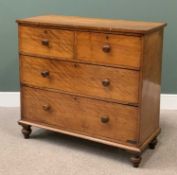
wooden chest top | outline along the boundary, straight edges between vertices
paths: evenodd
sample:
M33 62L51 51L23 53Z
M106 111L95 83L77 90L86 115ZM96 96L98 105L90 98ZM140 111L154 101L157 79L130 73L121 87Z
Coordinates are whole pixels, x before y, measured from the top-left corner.
M160 29L158 28L162 28L167 25L166 23L162 22L146 22L136 21L120 20L108 19L88 18L72 16L63 16L49 15L47 16L39 16L17 20L18 23L25 24L38 25L49 26L76 29L89 30L93 30L109 32L118 32L143 34L151 32Z

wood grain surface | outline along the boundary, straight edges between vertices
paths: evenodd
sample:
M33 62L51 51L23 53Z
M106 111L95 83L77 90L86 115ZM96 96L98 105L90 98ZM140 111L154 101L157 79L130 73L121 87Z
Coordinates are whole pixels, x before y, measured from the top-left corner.
M159 31L152 34L145 36L144 41L144 56L142 71L143 69L142 76L141 103L141 121L140 142L142 143L154 132L159 129L160 102L161 80L161 67L162 59L163 37L163 31Z
M62 90L68 92L89 96L98 97L105 99L111 99L119 101L127 102L131 104L137 104L138 102L139 75L138 71L105 67L101 66L97 66L85 64L72 63L63 61L58 61L47 59L43 59L34 57L22 56L22 54L20 59L21 69L21 82L27 84L42 87ZM46 71L50 74L46 77L42 77L41 73ZM104 85L104 81L108 81L108 85Z
M159 120L160 104L161 66L162 60L163 38L163 30L167 23L160 22L144 22L121 20L74 17L48 15L16 20L19 24L19 42L21 97L21 119L19 122L23 127L22 132L27 139L31 133L30 126L36 126L50 130L83 138L118 147L130 151L134 155L130 158L134 167L138 167L141 161L141 154L147 147L154 148L157 143L157 137L160 132Z
M22 119L28 121L34 121L41 124L44 123L58 128L62 128L68 131L73 131L81 133L97 138L101 137L107 140L113 140L116 142L124 142L126 145L128 139L133 140L137 140L138 132L138 108L106 102L84 98L52 92L33 88L25 87L25 85L22 89L22 105L23 109L22 114ZM106 115L109 119L108 123L103 123L100 118ZM44 110L42 106L47 105L50 107L48 110Z
M74 53L73 55L74 49L73 51L74 43L74 32L64 30L56 29L43 28L37 27L23 26L19 26L19 48L20 52L30 53L47 56L54 56L58 58L73 59Z
M88 18L84 17L68 16L64 16L49 15L45 16L39 16L16 20L20 24L34 25L43 26L50 26L63 28L67 28L81 30L92 30L106 32L119 32L137 34L143 34L155 31L166 26L166 23L162 22L154 22L134 21L124 20L112 19L108 19Z
M76 58L80 60L83 60L97 63L106 64L118 65L127 66L138 68L140 67L140 60L142 53L142 44L141 37L130 36L120 35L116 35L100 33L84 32L76 32ZM106 52L102 49L106 46L110 48L111 49Z

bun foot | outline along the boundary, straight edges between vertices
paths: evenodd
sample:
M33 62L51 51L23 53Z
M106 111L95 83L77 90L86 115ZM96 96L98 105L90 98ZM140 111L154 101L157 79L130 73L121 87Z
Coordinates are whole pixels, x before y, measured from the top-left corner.
M149 148L151 149L155 149L156 146L158 142L157 138L154 138L149 144Z
M22 127L22 133L25 139L28 139L29 138L32 131L31 126L29 125L22 125L23 129Z
M132 163L133 167L138 168L140 163L141 163L142 158L140 157L142 156L135 154L137 155L133 155L130 159L130 160Z

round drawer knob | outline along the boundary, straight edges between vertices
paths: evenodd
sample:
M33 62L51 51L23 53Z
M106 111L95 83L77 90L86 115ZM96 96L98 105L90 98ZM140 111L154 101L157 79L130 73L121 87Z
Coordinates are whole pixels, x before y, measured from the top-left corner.
M43 110L45 111L49 111L51 107L50 106L49 104L46 104L42 106Z
M41 74L41 76L45 78L49 76L49 71L42 71Z
M44 39L41 41L42 45L47 46L49 46L49 40L48 39Z
M108 123L109 121L109 117L107 116L102 116L101 118L101 122L104 123Z
M108 53L111 51L111 46L108 44L104 44L103 49L102 47L103 52Z
M109 79L105 79L102 81L102 85L105 87L108 87L110 84L110 80Z

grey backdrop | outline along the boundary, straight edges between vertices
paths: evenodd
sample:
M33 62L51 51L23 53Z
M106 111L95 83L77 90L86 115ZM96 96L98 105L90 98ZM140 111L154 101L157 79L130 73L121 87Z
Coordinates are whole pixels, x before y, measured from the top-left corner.
M162 85L162 93L177 93L177 43L177 0L0 0L0 91L19 91L18 74L17 32L17 26L15 22L16 18L21 18L45 14L56 14L71 15L93 17L116 18L137 20L154 21L163 21L168 22L168 26L165 31L163 64Z

